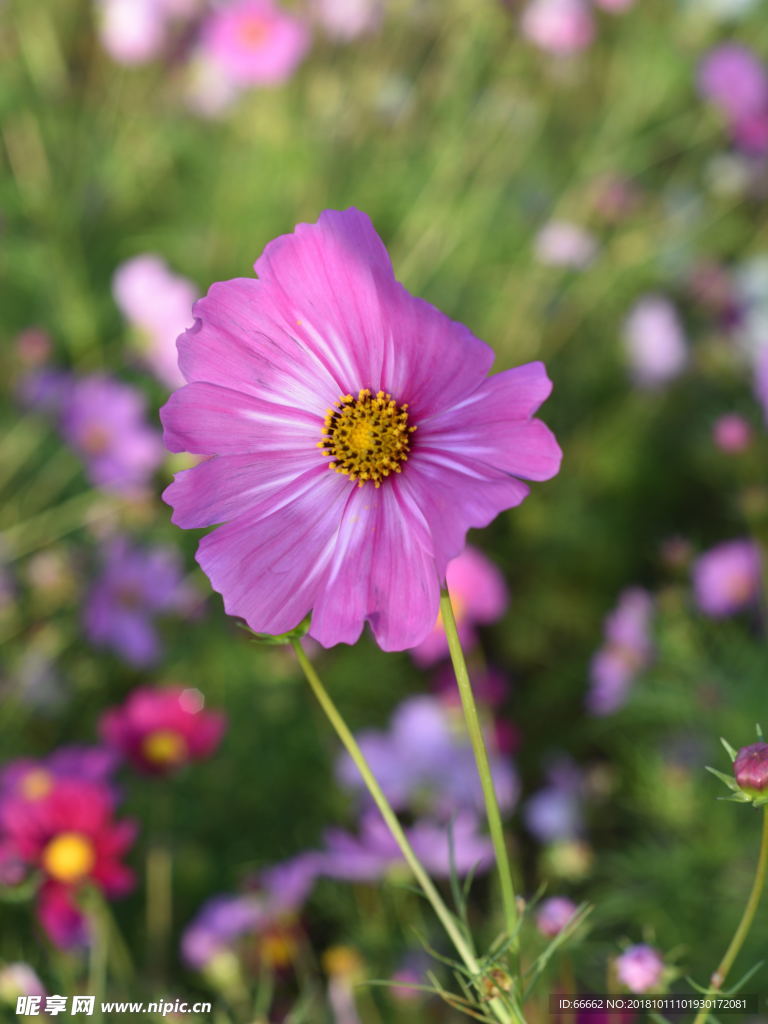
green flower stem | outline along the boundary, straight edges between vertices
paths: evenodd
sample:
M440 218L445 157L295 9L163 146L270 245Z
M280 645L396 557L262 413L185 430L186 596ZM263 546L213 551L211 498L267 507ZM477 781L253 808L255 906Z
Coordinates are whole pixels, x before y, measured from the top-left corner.
M94 1010L93 1019L95 1024L103 1019L101 1002L105 999L109 959L109 927L102 893L93 885L84 894L83 903L89 931L88 994L94 996Z
M729 972L745 940L753 922L762 894L768 870L768 805L763 810L763 822L761 844L755 876L750 894L741 919L728 948L716 970L711 977L707 996L716 995L722 988ZM694 1024L702 1024L710 1013L707 1009L701 1009L694 1020Z
M511 940L511 948L515 953L518 948L518 913L514 888L499 806L494 786L487 752L474 696L457 628L448 590L444 587L441 592L440 606L442 619L460 695L465 719L481 783L500 882L505 924Z
M298 638L292 638L291 642L301 668L318 702L358 770L404 858L467 969L475 980L480 976L480 966L470 946L428 874L416 855L394 811L389 803L354 737L305 653ZM511 1024L513 1017L500 1000L494 999L489 1005L500 1024Z

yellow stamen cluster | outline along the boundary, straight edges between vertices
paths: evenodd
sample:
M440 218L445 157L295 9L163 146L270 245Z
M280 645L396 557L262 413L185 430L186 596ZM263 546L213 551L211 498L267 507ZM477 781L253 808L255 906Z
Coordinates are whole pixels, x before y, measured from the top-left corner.
M401 473L401 465L409 456L411 435L417 427L408 425L408 403L400 405L386 392L380 391L373 395L369 389L361 389L356 399L352 394L343 395L326 414L322 439L318 444L325 455L333 459L329 466L334 471L348 476L361 486L370 479L378 489L382 480L392 473Z
M79 882L91 872L96 862L96 854L92 843L87 837L76 832L62 832L50 841L42 852L42 866L49 876L65 884L73 884Z
M166 766L175 765L185 760L188 754L188 748L185 738L180 734L172 730L160 729L150 733L143 739L142 748L144 756L151 762L158 765Z

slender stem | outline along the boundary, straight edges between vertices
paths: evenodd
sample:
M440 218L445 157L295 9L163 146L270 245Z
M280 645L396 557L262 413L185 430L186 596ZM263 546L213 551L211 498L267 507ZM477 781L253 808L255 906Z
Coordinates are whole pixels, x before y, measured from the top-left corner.
M718 967L711 977L707 996L713 995L720 991L733 964L743 945L754 919L762 894L768 869L768 805L763 810L763 824L760 850L753 885L741 919L732 939ZM701 1009L694 1020L694 1024L702 1024L709 1014L708 1009Z
M172 926L172 913L173 861L169 844L170 830L171 793L164 788L153 794L155 804L152 808L153 828L146 856L146 903L145 908L146 920L148 967L157 985L165 986L167 978L168 948Z
M375 803L413 874L469 972L476 979L480 973L480 966L473 952L431 879L415 853L395 813L373 773L362 751L308 658L297 638L292 638L291 642L302 670L317 700L361 775ZM509 1024L513 1019L509 1012L497 999L490 1004L499 1022Z
M86 902L86 913L89 929L88 993L94 997L94 1021L100 1021L102 1017L102 1002L105 998L109 955L109 930L104 912L103 897L97 888L93 887L85 894Z
M467 727L481 783L500 882L503 909L506 927L511 938L511 947L514 952L518 949L518 913L511 871L499 806L477 708L457 628L448 590L444 587L441 592L440 609Z

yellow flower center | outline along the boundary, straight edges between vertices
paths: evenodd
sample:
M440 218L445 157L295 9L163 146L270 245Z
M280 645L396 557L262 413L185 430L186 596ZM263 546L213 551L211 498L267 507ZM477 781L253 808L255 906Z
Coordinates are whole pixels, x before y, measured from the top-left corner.
M370 479L378 489L382 480L392 473L401 473L401 463L407 460L410 449L411 436L417 427L408 425L408 403L400 405L387 393L380 391L374 396L369 389L362 389L356 398L349 394L343 396L327 411L322 438L318 445L332 461L328 468L348 476L361 486Z
M24 776L19 787L21 794L26 800L33 801L41 799L49 793L52 787L53 780L49 772L42 769L33 769Z
M90 874L95 864L96 858L94 849L90 840L77 832L63 832L50 841L44 849L42 857L42 865L46 873L56 880L66 884L72 884L80 881Z
M183 761L188 753L188 747L185 738L177 732L171 730L161 729L148 734L143 741L142 750L145 757L151 762L158 765L174 765Z
M298 951L298 945L295 935L289 930L274 929L265 933L258 942L258 949L261 959L274 969L280 969L290 966L296 958Z

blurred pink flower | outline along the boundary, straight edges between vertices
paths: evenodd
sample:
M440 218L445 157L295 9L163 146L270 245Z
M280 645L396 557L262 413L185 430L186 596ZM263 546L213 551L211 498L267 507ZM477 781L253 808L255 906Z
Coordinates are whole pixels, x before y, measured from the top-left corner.
M658 951L647 945L639 944L629 948L615 960L615 967L619 982L632 992L638 994L648 992L658 988L663 978L664 972L664 962Z
M540 263L551 266L584 269L595 257L597 250L597 244L593 236L577 224L565 221L553 220L544 225L535 238L534 247L535 256Z
M44 997L46 994L46 990L42 982L32 967L25 963L19 962L15 963L7 963L0 967L0 1002L5 1002L15 1004L18 997L24 995Z
M185 278L172 273L164 260L153 254L145 254L133 258L120 265L113 276L112 288L115 301L128 322L142 334L142 356L159 380L172 388L180 386L184 381L178 367L176 339L193 319L192 307L199 295L195 286Z
M89 780L59 779L40 800L9 799L0 804L0 829L15 847L22 860L39 871L43 880L38 893L38 914L45 931L56 945L65 947L87 943L87 924L76 904L76 894L84 885L95 885L109 897L121 896L133 886L133 874L120 860L134 840L136 829L133 822L113 820L113 795L107 786Z
M671 302L662 295L649 294L640 299L632 308L624 324L624 342L633 379L638 386L652 388L662 385L680 374L688 362L688 355L685 337L677 312Z
M100 732L104 742L112 746L140 770L150 775L165 775L192 761L205 759L211 756L218 746L226 726L226 719L221 713L204 710L204 699L199 690L178 686L159 688L141 687L133 691L123 705L105 712L100 723Z
M714 443L720 450L731 454L740 453L750 446L752 438L752 429L749 423L741 416L737 414L727 414L718 418L713 425L712 435Z
M156 0L98 0L97 16L99 37L107 53L117 62L130 65L143 63L157 57L166 43L166 17L161 3Z
M446 579L462 645L466 648L473 646L477 640L475 625L494 623L503 615L508 603L508 592L502 575L498 568L478 549L469 546L447 565ZM441 618L439 614L431 632L422 642L410 651L417 664L424 666L431 664L448 654L448 645Z
M380 24L382 12L382 0L310 0L310 15L321 27L328 37L341 41L348 41L375 30Z
M693 582L696 601L700 609L706 614L714 618L726 617L742 610L755 603L759 595L761 583L761 559L759 549L755 543L746 539L738 539L720 544L701 555L696 561L693 568Z
M571 55L582 51L592 43L595 32L594 20L591 9L584 0L530 0L521 17L521 29L524 36L542 50L561 56Z
M542 902L536 913L536 924L539 931L546 937L555 937L565 928L575 915L578 908L572 900L564 897L550 897Z
M164 494L176 524L186 529L225 523L201 541L196 557L232 615L240 616L256 631L277 635L293 628L312 610L310 635L326 646L356 642L367 620L384 650L399 650L420 644L432 631L439 610L439 587L449 562L464 548L467 529L485 525L503 510L521 503L529 490L517 477L542 480L557 474L562 454L550 430L533 415L552 389L543 365L537 362L486 377L494 352L462 326L410 294L396 281L388 254L367 216L356 210L324 212L317 224L306 224L269 244L256 265L260 280L242 278L216 285L195 305L196 325L179 339L180 366L190 384L175 393L161 412L168 449L216 456L179 475Z
M210 12L202 30L202 47L204 55L220 68L234 82L242 86L268 85L277 84L289 78L304 57L310 45L309 31L301 19L285 11L270 0L234 0Z
M635 0L593 0L596 6L610 12L623 12L629 10L634 4Z

